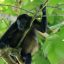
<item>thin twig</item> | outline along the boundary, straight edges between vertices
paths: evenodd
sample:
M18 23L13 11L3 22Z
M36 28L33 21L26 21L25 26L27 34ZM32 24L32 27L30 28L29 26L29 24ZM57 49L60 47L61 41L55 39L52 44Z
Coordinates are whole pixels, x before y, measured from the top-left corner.
M0 6L5 6L12 7L16 8L21 9L29 13L34 14L34 13L23 8L18 7L16 6L4 4L0 4Z
M33 9L31 10L30 11L23 8L20 8L16 6L4 4L0 4L0 6L5 6L17 8L21 9L29 13L33 14L35 13L31 12ZM61 8L56 6L49 6L49 5L46 7L51 8L58 8L56 9L61 10ZM58 6L64 5L64 4L58 4ZM46 3L45 1L44 5ZM36 9L35 7L34 9Z

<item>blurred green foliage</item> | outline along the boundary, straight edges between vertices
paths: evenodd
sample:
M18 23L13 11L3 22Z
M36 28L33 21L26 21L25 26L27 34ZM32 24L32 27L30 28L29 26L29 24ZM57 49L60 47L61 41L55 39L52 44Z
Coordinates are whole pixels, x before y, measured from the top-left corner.
M44 38L39 35L38 34L38 39L40 46L39 51L33 56L32 60L32 64L64 64L64 26L61 26L59 31L53 34L54 33L50 34L49 33L49 38L48 36L44 42ZM27 10L34 13L36 12L36 7L37 9L39 5L45 1L46 0L0 0L0 14L6 14L15 16L21 14L26 13L30 15L34 15L30 13L26 11L24 11ZM59 23L64 21L64 0L49 0L47 6L47 20L49 24L50 27L55 25ZM0 22L0 37L3 35L8 28L10 24L11 23L7 20L5 20L1 19ZM3 60L0 58L0 64L5 64ZM26 10L22 10L24 9L25 9Z

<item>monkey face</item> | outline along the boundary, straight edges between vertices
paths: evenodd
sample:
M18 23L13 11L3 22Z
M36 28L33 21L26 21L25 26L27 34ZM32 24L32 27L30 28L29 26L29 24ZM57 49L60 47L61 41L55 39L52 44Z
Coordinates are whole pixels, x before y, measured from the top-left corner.
M23 31L24 30L29 26L31 19L31 17L25 14L21 15L17 18L17 21L18 29Z
M27 20L24 18L20 19L22 20L17 20L18 29L20 30L24 30L24 29L26 26Z

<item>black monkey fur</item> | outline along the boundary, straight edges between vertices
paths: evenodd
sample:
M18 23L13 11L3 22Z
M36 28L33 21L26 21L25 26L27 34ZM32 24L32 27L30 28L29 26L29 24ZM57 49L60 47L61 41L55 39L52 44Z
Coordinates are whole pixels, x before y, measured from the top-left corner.
M31 17L25 14L21 15L19 15L15 23L13 23L10 27L1 38L0 41L0 46L3 47L5 46L3 45L7 45L14 48L16 47L19 41L22 37L25 30L28 29L31 19Z
M46 11L46 7L44 7L43 11L42 9L42 14L41 25L41 32L45 33L47 30L47 22Z

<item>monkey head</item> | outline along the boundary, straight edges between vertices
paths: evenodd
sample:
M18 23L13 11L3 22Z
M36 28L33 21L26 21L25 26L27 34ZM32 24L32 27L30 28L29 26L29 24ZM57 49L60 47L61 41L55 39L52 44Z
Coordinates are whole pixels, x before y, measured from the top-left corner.
M18 29L23 31L29 27L30 25L31 19L33 19L29 16L25 14L21 15L19 15L16 21L17 23Z

